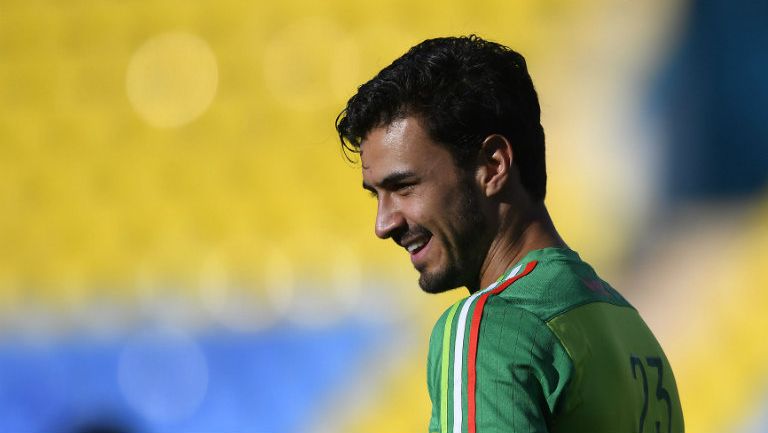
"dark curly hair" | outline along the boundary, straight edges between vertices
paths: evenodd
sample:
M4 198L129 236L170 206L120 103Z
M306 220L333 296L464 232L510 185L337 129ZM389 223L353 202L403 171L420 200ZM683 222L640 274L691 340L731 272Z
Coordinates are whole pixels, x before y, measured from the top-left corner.
M546 174L544 150L544 132L540 122L540 108L537 96L523 56L505 46L471 35L470 36L437 38L426 40L415 46L360 87L336 119L336 126L345 156L351 159L350 153L359 154L361 143L371 130L408 116L417 116L422 119L431 139L447 147L459 167L466 169L474 162L483 140L491 134L502 134L513 144L514 162L520 173L523 186L534 201L543 201L546 191Z

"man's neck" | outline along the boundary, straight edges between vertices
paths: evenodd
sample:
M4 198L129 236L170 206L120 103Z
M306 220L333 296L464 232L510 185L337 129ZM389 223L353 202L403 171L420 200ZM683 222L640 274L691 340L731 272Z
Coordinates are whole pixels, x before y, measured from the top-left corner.
M545 206L541 203L533 206L528 213L517 218L512 218L502 222L498 234L492 242L480 271L478 285L474 287L468 287L471 293L486 287L495 281L507 270L531 251L549 247L568 247L557 232Z

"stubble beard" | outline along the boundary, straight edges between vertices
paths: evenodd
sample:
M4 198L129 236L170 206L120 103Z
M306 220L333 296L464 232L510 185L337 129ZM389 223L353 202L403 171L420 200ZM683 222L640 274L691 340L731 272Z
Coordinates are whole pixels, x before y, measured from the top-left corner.
M482 258L479 249L482 236L486 227L486 222L480 209L478 196L470 179L467 179L461 183L457 196L458 206L453 212L452 218L457 222L456 244L457 250L446 256L449 261L443 268L430 272L426 270L420 271L419 284L423 291L429 293L439 293L470 284L473 280L477 279ZM443 248L449 248L444 243Z

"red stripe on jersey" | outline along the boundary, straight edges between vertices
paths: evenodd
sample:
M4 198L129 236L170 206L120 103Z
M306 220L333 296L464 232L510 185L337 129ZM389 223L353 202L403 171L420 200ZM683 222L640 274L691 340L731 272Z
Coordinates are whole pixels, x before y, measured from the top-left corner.
M519 274L509 279L494 289L480 296L476 304L471 321L467 364L467 401L468 405L467 412L468 433L476 433L475 417L476 415L475 404L476 372L476 359L479 328L483 308L488 296L500 293L517 280L523 277L532 271L536 265L538 261L531 261L526 266L524 270Z

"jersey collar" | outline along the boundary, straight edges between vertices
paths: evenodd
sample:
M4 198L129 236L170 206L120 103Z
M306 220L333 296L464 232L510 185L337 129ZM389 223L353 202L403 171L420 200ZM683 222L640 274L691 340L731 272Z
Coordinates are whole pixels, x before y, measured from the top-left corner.
M529 252L519 261L502 274L493 284L495 286L500 284L516 275L531 261L543 262L553 260L580 261L579 254L569 248L551 247L541 249L533 250Z

